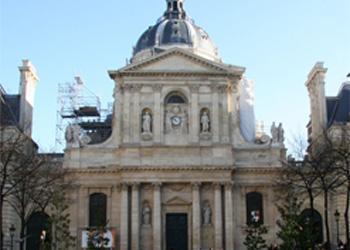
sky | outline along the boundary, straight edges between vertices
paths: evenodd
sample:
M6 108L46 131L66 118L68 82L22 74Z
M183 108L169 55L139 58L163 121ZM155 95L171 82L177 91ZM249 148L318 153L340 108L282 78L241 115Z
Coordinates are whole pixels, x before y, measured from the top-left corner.
M309 119L309 106L308 95L305 83L308 73L317 61L323 61L328 69L326 80L326 95L337 95L340 86L350 71L350 0L295 0L291 1L271 0L185 0L185 9L198 25L206 30L218 48L223 62L246 68L246 77L255 81L255 111L257 120L264 121L266 131L270 131L270 126L273 121L282 122L288 139L292 140L295 135L306 134L305 127ZM23 59L30 59L37 69L40 80L37 88L34 112L33 137L43 151L51 151L55 149L55 140L58 84L73 81L75 75L81 76L86 86L101 98L103 106L112 101L113 80L109 79L107 71L125 66L126 59L130 59L133 47L142 33L164 13L166 7L165 0L137 0L133 1L107 0L0 0L0 82L8 93L17 93L19 82L18 67Z

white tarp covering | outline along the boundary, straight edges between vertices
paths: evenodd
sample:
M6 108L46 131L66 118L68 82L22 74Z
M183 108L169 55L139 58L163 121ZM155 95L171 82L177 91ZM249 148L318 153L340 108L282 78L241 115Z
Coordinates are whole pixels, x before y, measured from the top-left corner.
M255 130L255 124L254 101L254 82L245 78L243 78L240 83L241 84L240 103L240 126L242 134L247 141L250 142L254 142L255 140L256 135Z

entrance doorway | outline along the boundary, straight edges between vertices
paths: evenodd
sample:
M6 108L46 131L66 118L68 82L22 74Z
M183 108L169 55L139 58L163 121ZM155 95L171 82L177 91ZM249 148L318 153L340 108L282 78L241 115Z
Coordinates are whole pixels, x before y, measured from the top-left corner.
M173 214L166 214L166 250L188 250L188 227L187 214L183 213L175 213Z

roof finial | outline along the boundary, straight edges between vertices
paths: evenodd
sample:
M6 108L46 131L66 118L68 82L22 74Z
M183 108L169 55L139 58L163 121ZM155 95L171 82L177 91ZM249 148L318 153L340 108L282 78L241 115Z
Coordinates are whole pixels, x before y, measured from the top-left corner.
M185 13L183 5L184 1L185 0L166 0L167 4L167 11L165 12L165 16L167 16L169 18L184 18L186 14Z

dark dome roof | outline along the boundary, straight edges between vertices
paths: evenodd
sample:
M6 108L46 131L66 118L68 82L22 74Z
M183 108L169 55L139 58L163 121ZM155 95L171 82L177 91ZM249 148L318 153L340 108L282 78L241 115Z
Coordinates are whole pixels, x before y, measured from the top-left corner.
M153 26L150 26L140 37L134 49L132 61L138 61L170 48L179 47L186 49L190 49L194 53L213 60L220 60L215 46L205 31L201 28L195 25L193 20L188 17L183 9L182 0L176 1L168 1L168 8L163 17L159 19L157 23ZM176 12L172 8L172 4L176 3L179 4Z

